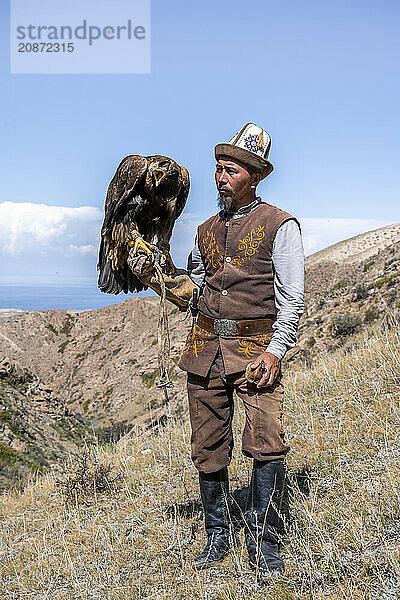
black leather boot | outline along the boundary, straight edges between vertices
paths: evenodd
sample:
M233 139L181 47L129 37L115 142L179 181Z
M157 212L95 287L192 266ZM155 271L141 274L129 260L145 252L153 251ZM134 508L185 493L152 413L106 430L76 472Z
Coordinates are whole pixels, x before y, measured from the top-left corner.
M285 469L283 460L276 460L268 462L261 462L254 459L253 471L248 496L245 517L246 524L245 529L245 537L251 566L256 570L260 578L267 577L274 572L284 572L284 563L279 553L279 534L283 533L283 522L281 514L285 477Z
M200 472L199 477L201 496L204 511L205 521L205 527L208 538L207 543L202 553L193 560L192 565L198 569L205 569L223 560L229 552L232 547L238 545L236 534L230 522L228 504L229 485L227 467L217 472L208 474Z

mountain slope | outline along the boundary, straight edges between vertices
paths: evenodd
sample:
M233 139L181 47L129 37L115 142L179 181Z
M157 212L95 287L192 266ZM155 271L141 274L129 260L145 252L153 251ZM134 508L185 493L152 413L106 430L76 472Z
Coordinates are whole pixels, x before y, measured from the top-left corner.
M346 262L362 262L374 255L381 250L385 250L388 247L400 242L400 223L384 226L378 229L354 236L323 249L308 257L307 261L309 267L313 267L322 262L339 262L342 264Z
M375 236L375 231L364 235L368 241L378 238L380 247L376 253L372 254L372 248L368 248L367 259L365 247L360 240L361 236L342 242L309 257L306 262L306 293L305 312L300 322L297 348L289 353L288 358L295 356L310 359L319 353L333 350L347 341L351 341L351 335L371 323L400 308L400 241L393 241L391 236ZM339 260L343 249L350 249L354 243L354 254ZM393 226L393 229L383 228L384 232L389 229L395 238L400 230L400 226ZM359 246L365 248L360 253Z
M54 310L13 314L0 319L0 359L7 356L25 366L47 386L51 386L58 398L71 412L80 414L106 437L118 436L124 428L152 417L163 415L163 398L158 388L157 341L158 298L130 298L124 303L96 310L78 312ZM353 334L397 307L400 300L399 290L400 274L400 225L393 225L346 240L308 257L306 263L306 311L300 323L298 346L286 356L289 361L312 361L319 353L331 351L345 343L351 343ZM176 366L191 320L169 304L171 340L171 377L175 383L170 395L176 412L185 411L185 376Z
M396 600L400 593L400 437L399 323L391 322L388 327L369 326L369 341L351 352L338 351L316 358L313 368L295 367L285 376L286 391L284 425L292 450L288 457L289 477L289 509L286 513L288 528L282 551L287 567L286 574L273 578L267 586L256 585L254 573L249 569L244 541L243 512L252 463L240 454L240 432L245 418L240 404L234 420L235 448L230 474L233 504L232 521L239 532L241 544L221 565L198 574L189 564L205 543L196 469L190 462L190 437L188 425L172 418L168 427L134 431L124 444L95 447L89 460L83 456L78 471L81 486L77 488L77 465L67 466L62 477L47 476L21 494L0 495L0 525L1 553L0 588L3 600L46 598L68 600L72 598L126 600L138 599L191 600L209 599L234 600L315 600L325 598L336 600Z
M45 382L50 383L66 406L90 420L96 428L111 428L113 423L130 422L133 417L151 411L161 411L162 396L156 386L158 369L157 344L158 298L132 298L123 303L93 311L71 312L57 310L23 313L0 320L0 337L3 351L27 367ZM184 377L176 366L189 324L189 319L183 320L186 316L170 305L171 357L170 377L180 383L174 387L172 397L177 401L183 397Z
M42 384L39 379L19 364L5 358L0 363L0 489L6 488L11 482L38 472L44 472L55 463L66 457L69 452L77 450L79 441L84 437L89 441L90 435L83 423L67 410L50 388Z

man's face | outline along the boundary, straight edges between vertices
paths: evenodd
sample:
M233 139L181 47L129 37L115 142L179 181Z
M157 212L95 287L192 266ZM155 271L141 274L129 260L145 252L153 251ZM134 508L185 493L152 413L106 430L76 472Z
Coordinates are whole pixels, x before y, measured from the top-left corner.
M243 167L233 160L220 158L217 163L216 167L215 176L216 185L219 193L219 206L228 210L234 209L236 205L240 204L241 200L252 191L251 184L253 183L254 177Z

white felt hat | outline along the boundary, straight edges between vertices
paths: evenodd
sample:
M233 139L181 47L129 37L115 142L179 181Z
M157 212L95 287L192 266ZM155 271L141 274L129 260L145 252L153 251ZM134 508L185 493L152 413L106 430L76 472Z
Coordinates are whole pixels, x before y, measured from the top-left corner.
M220 143L215 146L215 156L217 160L224 155L252 168L261 174L263 179L269 175L274 168L268 159L271 143L271 139L268 133L260 127L252 123L247 123L228 143Z

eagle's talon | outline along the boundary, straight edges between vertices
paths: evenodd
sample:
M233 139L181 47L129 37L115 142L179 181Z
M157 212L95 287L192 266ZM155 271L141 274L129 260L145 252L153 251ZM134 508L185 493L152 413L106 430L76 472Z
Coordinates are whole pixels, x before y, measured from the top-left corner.
M160 252L161 256L159 260L158 261L164 272L169 275L173 275L176 271L176 268L171 258L169 250L164 247L161 247L161 251L159 248L158 251Z
M169 252L167 250L166 254L163 255L165 259L165 264L168 264L169 268L169 271L171 275L175 274L176 270L176 268L173 262Z
M154 245L142 239L140 236L136 236L135 239L132 240L128 242L128 245L132 247L132 248L131 252L135 255L137 254L139 249L140 249L146 254L150 257L152 257L154 253L155 247Z

